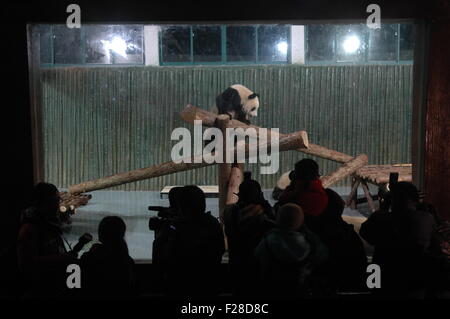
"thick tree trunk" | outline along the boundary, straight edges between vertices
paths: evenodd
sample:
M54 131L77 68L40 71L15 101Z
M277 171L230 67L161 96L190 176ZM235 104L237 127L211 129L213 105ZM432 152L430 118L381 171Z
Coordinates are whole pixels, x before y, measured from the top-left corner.
M358 187L360 183L360 179L354 176L352 179L352 184L351 191L346 202L346 206L350 206L352 209L356 209L355 205L356 205Z
M217 164L212 161L204 161L204 158L214 159L214 155L210 153L202 155L194 156L184 159L189 161L188 163L182 160L176 163L171 161L139 169L121 173L93 180L70 186L69 191L71 193L82 193L111 187L140 180L157 177L174 173L198 168ZM303 143L302 131L281 136L279 140L279 150L280 152L299 148ZM257 146L270 148L270 143L269 141ZM248 157L250 145L245 145L245 155ZM232 148L229 152L236 154L236 148Z
M337 162L344 163L353 159L352 156L315 144L309 143L308 136L306 131L303 131L303 143L302 147L298 148L297 151L327 159ZM210 127L214 125L217 115L215 114L191 105L187 105L180 115L183 120L194 125L194 120L202 120L202 125ZM228 124L230 128L241 128L245 129L250 128L254 128L258 133L260 127L253 125L248 125L237 120L230 120ZM268 137L275 133L275 132L268 130ZM281 133L278 135L282 136L285 135Z
M189 123L194 124L194 121L202 121L202 125L208 127L213 127L215 124L215 122L219 115L213 113L199 108L192 105L187 105L184 110L180 112L180 116L185 122ZM244 133L254 137L258 137L261 129L261 127L253 125L248 125L244 123L234 119L228 121L228 128L241 128L248 131ZM308 135L306 131L300 131L302 136L302 142L301 148L308 148L309 146ZM267 131L267 139L270 140L272 136L278 135L280 137L286 134L284 134L271 130L267 128L263 128ZM256 132L256 136L255 134L251 134L251 130L246 129L254 129Z
M366 154L361 154L356 157L348 162L343 164L340 168L328 175L321 177L322 183L324 188L327 188L332 185L346 177L352 174L362 167L368 164L368 158Z
M230 163L224 162L218 164L218 177L219 199L219 218L223 225L224 219L223 212L226 204L228 193L228 184L230 176L231 170ZM223 147L221 151L224 155L226 151L227 139L226 129L230 120L227 115L219 115L217 118L217 126L221 129L223 137Z
M363 179L361 182L361 185L363 189L365 195L367 199L368 204L371 210L371 212L375 212L376 210L376 208L369 190L369 188L367 184Z
M231 172L228 184L228 191L227 196L226 205L235 204L238 200L238 196L236 195L239 191L239 187L243 180L243 164L238 163L240 164L234 164L231 169Z
M349 155L318 145L317 144L309 143L309 147L307 148L303 148L297 149L297 151L316 156L322 158L330 160L341 163L345 163L353 159L353 157Z

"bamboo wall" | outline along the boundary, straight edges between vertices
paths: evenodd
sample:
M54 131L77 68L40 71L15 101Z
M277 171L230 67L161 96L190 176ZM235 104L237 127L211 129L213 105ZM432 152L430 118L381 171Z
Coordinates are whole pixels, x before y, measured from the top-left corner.
M46 181L61 187L112 174L155 164L170 160L171 147L176 143L169 140L173 129L180 126L192 127L180 120L177 114L188 103L208 109L214 104L215 96L231 84L242 83L260 94L261 106L259 116L252 123L263 127L280 128L281 133L304 129L308 132L310 141L352 155L368 153L370 164L409 163L411 155L412 77L412 65L313 66L287 66L215 67L119 67L49 68L41 71L43 122L44 173ZM209 185L217 183L216 166L196 170L133 183L113 188L128 190L158 190L167 185L195 184ZM272 188L280 174L290 169L304 154L297 152L287 152L280 155L280 171L273 175L260 175L256 164L247 165L253 172L253 176L261 182L264 188ZM322 175L337 168L338 164L318 159ZM349 181L345 181L339 185L346 185Z

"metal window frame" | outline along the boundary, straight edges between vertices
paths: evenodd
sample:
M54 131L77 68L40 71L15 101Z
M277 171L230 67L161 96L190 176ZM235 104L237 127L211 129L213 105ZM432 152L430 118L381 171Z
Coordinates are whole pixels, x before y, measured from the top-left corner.
M365 53L365 58L363 62L337 62L337 32L336 28L337 24L330 24L334 27L333 34L334 32L333 43L333 49L334 51L332 60L320 61L314 61L309 59L309 25L305 25L305 65L316 65L320 66L327 65L386 65L409 65L413 64L414 59L404 60L400 60L400 27L401 23L391 23L397 25L397 29L398 35L396 43L397 48L396 53L397 57L395 61L391 60L379 60L369 61L368 57L369 47L369 39L370 33L366 32L364 35L364 41L367 46L367 49Z
M219 24L221 25L213 24L198 24L204 26L221 26L221 57L220 61L208 62L195 62L193 56L193 36L192 29L193 25L190 25L190 55L191 57L189 62L166 62L163 60L162 49L163 45L162 40L162 31L159 31L159 50L160 48L159 66L244 66L267 65L288 65L292 63L291 58L291 32L290 25L286 24L288 28L288 44L287 61L260 61L258 53L258 28L261 26L273 25L271 24L263 24L249 25L254 28L255 36L255 61L228 61L226 49L226 28L229 26L237 26L239 25Z
M115 26L139 26L142 30L142 63L116 63L114 53L111 58L111 63L106 64L102 63L86 63L86 29L81 25L80 32L80 43L79 47L81 58L81 63L55 63L54 44L54 26L61 25L64 24L48 24L50 27L50 33L51 59L51 63L40 63L40 67L44 68L55 67L73 67L77 66L88 67L97 67L104 66L102 67L121 66L145 66L145 60L144 25L138 24L87 24L90 25L105 25L114 27Z

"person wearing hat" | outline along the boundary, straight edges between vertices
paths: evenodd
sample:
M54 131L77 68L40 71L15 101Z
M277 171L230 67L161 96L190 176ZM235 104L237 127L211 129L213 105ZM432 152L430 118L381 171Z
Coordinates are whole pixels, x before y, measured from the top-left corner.
M52 184L42 182L35 185L33 189L30 205L22 214L22 219L17 241L17 257L19 269L24 282L24 298L54 298L62 296L66 290L66 269L67 265L76 262L76 256L68 252L64 244L64 240L62 236L62 228L57 216L61 199L57 187Z
M225 208L224 215L224 228L227 238L229 254L229 264L233 286L234 295L248 297L254 296L259 291L258 282L258 264L254 254L254 250L266 233L275 226L274 220L274 216L271 205L265 199L260 184L251 178L251 172L244 172L244 181L239 185L238 202L235 204L229 205Z
M306 158L301 160L295 164L295 171L290 175L291 183L281 195L277 204L279 206L288 203L294 203L302 207L304 213L306 218L310 216L318 216L322 214L328 205L328 197L319 178L319 166L314 160Z

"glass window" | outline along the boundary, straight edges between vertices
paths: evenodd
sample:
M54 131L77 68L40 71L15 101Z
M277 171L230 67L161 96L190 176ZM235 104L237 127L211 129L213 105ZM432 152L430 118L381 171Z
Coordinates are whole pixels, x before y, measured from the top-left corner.
M226 51L227 57L227 61L234 62L240 61L241 62L256 62L256 57L255 28L251 26L228 26L226 29L226 35L227 39L226 44L227 48Z
M214 63L223 64L238 62L256 63L257 62L272 63L288 62L290 45L290 27L287 25L268 25L260 26L254 25L250 26L238 25L229 26L221 25L199 25L188 27L166 27L162 29L161 44L161 60L163 64L167 64L179 62L190 64Z
M162 27L161 36L162 44L162 61L167 62L190 62L191 58L190 51L191 51L190 44L190 27L180 26L172 26L170 27Z
M258 60L262 62L288 62L288 51L290 47L289 42L289 26L259 26L257 30L258 30Z
M338 25L336 35L336 58L337 62L364 62L366 59L366 51L365 30L368 28L364 25Z
M335 27L332 25L312 25L308 27L308 42L307 59L310 61L333 61L335 52L334 53L334 49Z
M47 64L49 64L53 63L52 44L52 33L51 26L49 25L40 25L38 26L37 27L37 31L39 35L40 43L40 63Z
M370 29L369 40L369 61L396 61L397 59L398 30L398 24L382 24L380 29Z
M54 64L78 64L83 63L82 59L81 42L81 30L78 28L69 29L66 25L55 25L53 28L53 35L54 57Z
M112 39L110 41L110 50L114 58L114 63L117 64L125 63L126 64L139 64L143 63L143 26L137 26L123 25L121 26L114 26L113 31Z
M221 26L199 26L192 28L193 44L193 54L195 62L217 62L221 61Z
M85 49L86 47L85 56L85 63L106 64L112 64L111 49L111 44L113 29L109 26L100 25L96 26L90 25L85 27Z
M414 36L415 38L414 31L414 25L412 24L400 24L400 51L399 56L400 54L400 60L413 60L414 50Z

